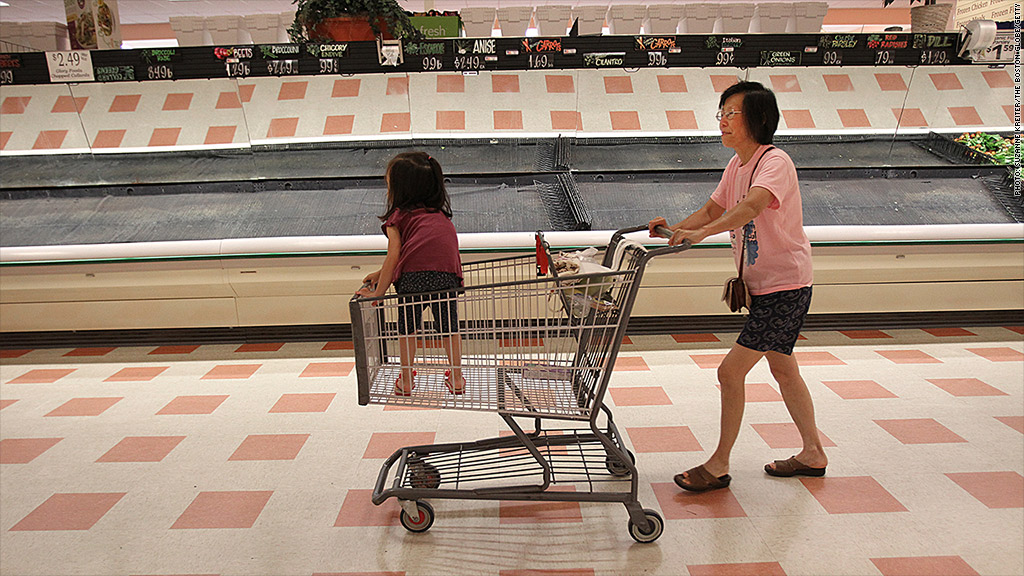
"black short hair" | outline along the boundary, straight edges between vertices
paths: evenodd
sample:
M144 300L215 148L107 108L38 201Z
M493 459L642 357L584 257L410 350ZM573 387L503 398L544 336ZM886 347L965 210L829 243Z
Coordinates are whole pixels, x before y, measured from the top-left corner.
M743 94L742 118L755 141L761 144L771 144L780 119L780 113L775 95L771 90L757 82L740 81L726 89L722 94L720 98L719 108L721 109L729 98L737 94Z

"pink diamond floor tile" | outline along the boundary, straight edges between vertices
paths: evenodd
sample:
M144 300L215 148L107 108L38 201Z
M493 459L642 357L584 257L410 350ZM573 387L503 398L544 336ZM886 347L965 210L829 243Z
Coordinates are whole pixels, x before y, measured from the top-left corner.
M906 508L871 476L861 477L841 477L799 478L803 484L825 510L831 514L849 514L899 512L906 512Z
M703 449L688 427L684 426L663 426L661 427L630 427L626 428L627 433L632 441L634 449L637 453L683 452L692 451L702 451Z
M331 393L293 393L291 394L283 394L270 410L271 413L325 412L331 404L337 394Z
M89 530L112 508L124 497L126 493L61 493L54 494L11 528L11 531L48 531L71 530Z
M309 438L310 434L276 434L272 435L249 435L230 457L230 461L275 460L294 460L303 446Z
M630 387L628 388L610 388L609 392L615 405L618 406L643 406L668 405L673 404L662 387Z
M902 443L907 444L960 443L966 442L966 440L932 418L920 418L918 419L891 419L875 420L873 421Z
M685 520L719 518L735 518L748 516L729 488L715 490L699 493L689 492L681 489L672 482L651 484L665 520Z
M931 575L954 576L979 576L977 572L959 556L923 556L915 557L870 558L871 561L883 576L920 576Z
M97 462L160 462L177 446L184 440L186 436L167 436L163 437L126 437L97 460Z
M797 449L803 446L800 434L795 425L791 422L785 422L783 423L763 423L751 425L757 433L765 442L770 448L790 448ZM819 430L818 434L823 447L835 447L836 445L831 439Z
M5 439L0 439L0 464L25 464L31 462L36 458L51 448L64 438L7 438Z
M694 565L686 565L690 576L786 576L786 573L778 562L758 562L754 563L740 563L718 564Z
M188 507L178 518L170 528L174 529L251 528L272 496L273 491L212 491L210 492L200 492Z
M997 471L995 472L977 472L947 473L946 476L989 508L1024 508L1024 476L1016 472L1010 471Z

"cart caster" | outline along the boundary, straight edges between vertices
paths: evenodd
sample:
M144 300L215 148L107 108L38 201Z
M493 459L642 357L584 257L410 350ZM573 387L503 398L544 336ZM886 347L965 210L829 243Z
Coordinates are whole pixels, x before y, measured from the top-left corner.
M664 528L664 523L662 518L657 511L650 509L644 509L643 511L649 525L647 532L643 530L630 519L628 523L629 535L636 541L640 543L650 543L655 541L662 535Z
M409 483L414 488L421 488L434 489L438 488L441 482L440 473L438 469L431 464L417 460L410 463L409 476Z
M400 522L409 532L420 533L425 532L431 527L435 517L434 511L431 505L425 501L416 501L415 504L418 514L418 518L412 518L403 508L400 514Z
M606 458L606 467L612 475L622 477L630 475L630 470L628 466L621 462L616 458L609 454ZM636 460L634 454L627 449L625 451L631 462L635 465Z

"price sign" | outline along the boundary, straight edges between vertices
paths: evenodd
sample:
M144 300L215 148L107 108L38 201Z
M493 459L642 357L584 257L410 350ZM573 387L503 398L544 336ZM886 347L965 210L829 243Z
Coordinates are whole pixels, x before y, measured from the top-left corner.
M715 63L716 66L730 66L734 64L735 60L735 56L733 52L729 51L730 52L720 52L716 54L716 58Z
M554 56L553 54L540 54L528 54L529 62L529 67L532 69L542 69L553 68L555 67Z
M238 78L250 76L251 72L251 66L249 61L240 61L236 59L228 59L226 62L226 69L228 77Z
M648 52L648 66L667 66L668 62L667 57L664 52Z
M340 73L340 68L338 58L319 58L319 74L336 74Z
M46 59L50 77L50 81L54 83L95 81L93 69L91 52L83 50L77 51L64 51L46 52Z
M283 59L281 60L271 60L267 62L267 69L269 74L277 76L292 75L299 75L299 59Z
M822 57L821 64L827 66L835 66L842 65L843 61L843 52L840 50L826 50L822 52Z
M147 77L150 80L169 80L174 79L174 75L173 68L169 62L164 64L151 64L146 67Z
M920 64L947 64L951 61L946 50L926 50L921 50Z
M879 50L875 52L874 65L879 66L892 65L895 61L895 56L894 51L890 50Z
M13 84L14 82L14 71L10 69L0 69L0 85Z
M484 59L479 55L456 55L454 61L455 70L469 71L484 70Z
M422 70L427 71L434 71L441 70L443 66L441 58L438 56L427 56L422 59Z

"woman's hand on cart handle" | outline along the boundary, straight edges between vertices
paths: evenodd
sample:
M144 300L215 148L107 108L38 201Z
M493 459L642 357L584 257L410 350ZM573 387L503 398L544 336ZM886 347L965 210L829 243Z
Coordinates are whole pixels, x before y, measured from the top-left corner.
M670 238L673 234L673 230L669 228L666 220L662 217L658 217L649 221L648 228L650 237L655 238Z

